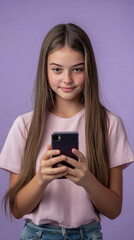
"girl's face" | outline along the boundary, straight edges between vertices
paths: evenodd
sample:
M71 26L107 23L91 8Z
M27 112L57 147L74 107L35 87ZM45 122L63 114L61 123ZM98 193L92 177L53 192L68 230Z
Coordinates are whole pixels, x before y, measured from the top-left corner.
M63 47L63 48L54 51L54 52L50 53L48 57L47 68L48 78L50 86L55 93L56 100L64 100L76 100L80 99L80 94L83 89L84 85L85 78L84 63L84 58L83 54L68 47Z

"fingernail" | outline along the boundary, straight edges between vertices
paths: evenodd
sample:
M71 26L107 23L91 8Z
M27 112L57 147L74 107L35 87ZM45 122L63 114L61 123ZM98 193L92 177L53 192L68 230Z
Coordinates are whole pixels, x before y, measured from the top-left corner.
M58 150L56 150L56 154L59 154L61 152Z
M65 159L65 156L63 155L62 154L61 159Z

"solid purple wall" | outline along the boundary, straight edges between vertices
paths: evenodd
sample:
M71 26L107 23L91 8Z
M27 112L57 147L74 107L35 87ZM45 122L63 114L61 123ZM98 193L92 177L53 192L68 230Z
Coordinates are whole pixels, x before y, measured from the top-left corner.
M8 132L13 122L17 116L32 109L32 99L33 85L35 78L39 53L41 44L44 37L51 27L59 23L63 23L72 22L81 26L89 35L91 39L95 53L98 69L102 96L107 107L121 117L125 125L131 147L134 153L134 109L133 111L134 96L133 92L134 86L133 78L134 74L134 49L133 45L134 41L134 29L133 31L134 16L133 12L134 8L134 1L130 0L114 0L110 1L104 0L99 1L95 0L31 0L27 1L9 0L1 0L0 3L0 117L1 121L0 136L0 150L1 150ZM105 240L121 239L122 240L132 240L134 233L133 222L134 224L134 206L133 201L134 197L133 176L134 165L125 170L123 178L124 182L124 192L123 209L121 215L114 221L104 218L102 220L103 231ZM0 215L1 240L13 239L18 240L23 226L23 220L15 220L11 222L6 218L2 209ZM6 171L0 170L0 200L8 187L9 175Z

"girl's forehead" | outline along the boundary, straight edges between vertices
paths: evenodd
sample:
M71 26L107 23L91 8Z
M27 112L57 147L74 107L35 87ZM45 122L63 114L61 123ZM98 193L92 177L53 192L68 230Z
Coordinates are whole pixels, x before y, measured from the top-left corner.
M64 47L59 49L58 49L54 51L48 55L48 63L55 61L58 61L59 63L59 60L61 65L64 61L65 64L66 62L72 64L80 61L83 62L84 62L84 55L79 51L77 51L67 46Z

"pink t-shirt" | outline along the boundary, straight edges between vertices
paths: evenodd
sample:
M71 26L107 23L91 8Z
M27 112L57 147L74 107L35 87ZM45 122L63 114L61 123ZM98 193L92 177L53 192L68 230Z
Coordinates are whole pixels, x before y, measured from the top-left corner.
M62 227L69 228L74 228L88 223L95 220L99 221L89 197L85 190L81 187L75 184L67 179L56 179L51 182L47 187L42 198L38 207L35 212L25 215L24 218L26 220L32 220L36 225L45 224L58 225ZM0 158L0 167L9 171L14 172L19 174L23 157L24 149L33 113L31 112L18 117L15 121L9 133L4 146L1 153ZM36 171L38 171L40 166L40 159L46 150L47 145L51 143L51 133L58 131L78 131L79 135L79 149L86 157L85 136L85 108L77 114L71 118L61 118L51 113L48 114L46 122L45 132L38 156L37 161L36 167ZM109 112L108 111L108 116L110 121L109 132L109 139L110 161L110 168L112 168L121 165L125 168L134 161L134 157L131 150L129 145L124 127L122 122L119 117Z

